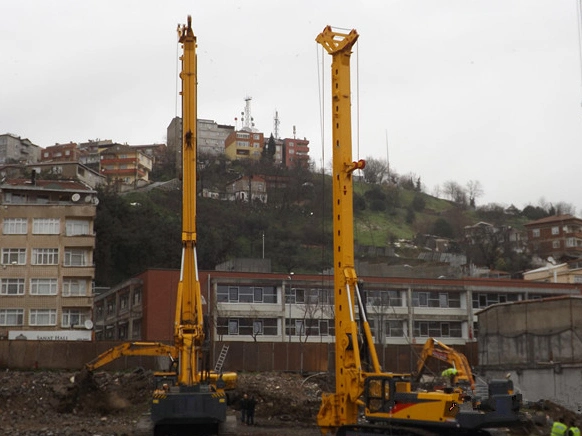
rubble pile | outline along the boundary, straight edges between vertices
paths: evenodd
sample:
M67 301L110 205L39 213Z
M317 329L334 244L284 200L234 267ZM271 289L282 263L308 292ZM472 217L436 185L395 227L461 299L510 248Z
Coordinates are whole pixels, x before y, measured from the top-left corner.
M100 371L88 377L82 372L78 373L62 371L22 371L0 370L0 436L143 436L143 430L139 425L147 418L153 386L153 373L137 369L129 372L114 372ZM309 435L319 434L315 424L321 400L322 391L330 391L325 374L307 377L298 374L268 372L264 373L239 373L237 390L228 393L231 404L230 414L240 419L240 400L244 394L255 397L257 403L255 413L256 426L238 426L237 435L268 436L274 435L281 436L298 434ZM570 420L582 418L577 414L547 400L527 405L526 413L528 418L521 427L502 433L516 436L549 434L552 420L564 417L568 424Z

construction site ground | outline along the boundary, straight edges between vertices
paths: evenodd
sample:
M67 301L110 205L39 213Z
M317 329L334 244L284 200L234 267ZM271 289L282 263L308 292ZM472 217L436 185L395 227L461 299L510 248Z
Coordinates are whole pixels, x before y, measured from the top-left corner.
M58 371L26 371L4 370L0 371L0 435L22 436L142 436L149 433L146 425L153 383L153 373L138 369L130 372L116 372L98 371L80 384L81 373ZM231 392L231 405L229 409L229 422L236 422L234 430L237 435L271 436L276 435L283 436L292 435L315 436L321 434L315 424L320 404L322 391L329 388L323 375L307 376L288 373L241 373L236 391ZM567 419L579 418L576 414L546 401L540 401L527 410L528 418L522 427L503 434L522 435L540 435L549 434L549 419L555 419L564 415ZM245 425L240 422L239 400L245 392L257 400L254 426Z

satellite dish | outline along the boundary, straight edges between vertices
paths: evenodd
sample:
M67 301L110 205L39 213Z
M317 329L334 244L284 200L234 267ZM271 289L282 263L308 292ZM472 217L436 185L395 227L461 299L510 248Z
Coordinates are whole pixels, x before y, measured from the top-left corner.
M94 205L98 205L99 203L99 199L97 197L93 197L93 201L92 199Z
M76 194L73 194L71 198L73 202L78 202L80 199L80 195L78 193L74 193Z
M87 330L91 330L93 327L93 322L91 320L87 320L84 322L84 326Z
M84 200L87 204L88 203L92 201L92 197L89 195L87 195Z

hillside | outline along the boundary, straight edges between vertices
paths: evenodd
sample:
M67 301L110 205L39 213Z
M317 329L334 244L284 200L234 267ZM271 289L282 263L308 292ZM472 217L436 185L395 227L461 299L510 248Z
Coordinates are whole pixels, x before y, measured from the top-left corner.
M205 166L200 175L199 190L213 190L244 174L264 174L270 171L285 182L269 190L267 204L227 201L199 197L197 205L198 256L200 269L213 269L218 264L233 258L270 258L274 272L288 272L319 273L332 265L331 181L329 176L304 170L291 171L269 167L229 166L220 160ZM450 249L463 254L467 247L463 247L463 228L481 221L522 229L529 218L520 214L508 215L499 205L472 208L425 194L404 183L380 185L358 181L354 185L354 233L357 259L372 262L404 262L408 259L415 259L423 248L410 244L398 244L399 239L413 241L417 235L429 234L454 240ZM97 240L95 253L97 286L109 286L149 268L179 268L181 248L181 193L179 189L155 189L145 192L134 192L121 196L107 189L99 191L100 202L95 225ZM471 254L471 260L509 271L520 271L528 259L511 259L500 246L479 247L482 253L484 247L492 253ZM397 257L390 259L369 255L368 247L391 247Z

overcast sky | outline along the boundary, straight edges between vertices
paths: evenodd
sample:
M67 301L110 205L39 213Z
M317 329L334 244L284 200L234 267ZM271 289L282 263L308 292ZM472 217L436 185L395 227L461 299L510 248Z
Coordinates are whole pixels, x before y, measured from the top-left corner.
M481 182L484 192L477 204L494 202L521 208L540 201L572 203L582 214L582 79L579 36L579 0L382 0L372 1L270 0L220 1L23 0L0 2L0 133L13 133L43 147L57 143L80 142L99 138L132 145L165 142L167 125L179 113L177 93L178 46L176 28L190 13L198 43L198 117L233 125L244 109L246 95L252 97L252 113L256 127L267 136L273 131L273 116L278 110L281 137L292 137L295 125L297 136L309 138L312 158L328 167L331 156L329 57L314 40L326 25L357 30L360 36L352 57L354 157L386 159L399 174L416 173L430 193L449 179L464 186L470 179Z

